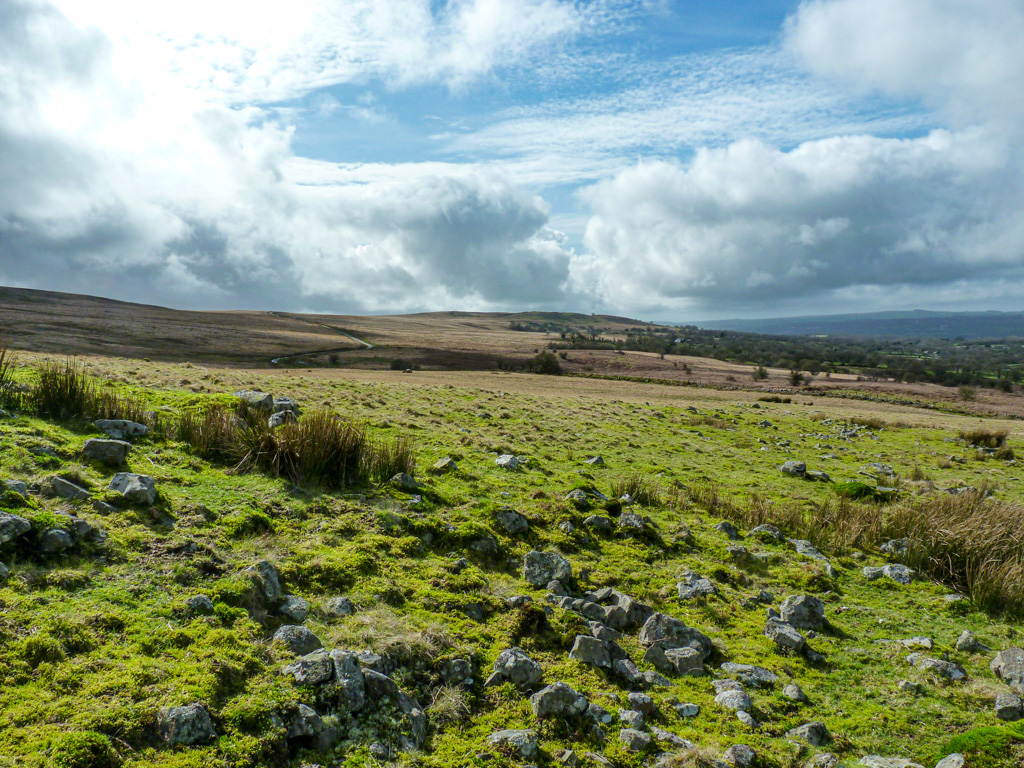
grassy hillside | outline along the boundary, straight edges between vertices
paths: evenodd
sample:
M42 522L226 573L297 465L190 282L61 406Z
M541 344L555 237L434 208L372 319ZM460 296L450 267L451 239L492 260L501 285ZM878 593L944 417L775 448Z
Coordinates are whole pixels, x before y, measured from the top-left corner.
M641 766L667 751L679 765L712 765L734 744L750 745L763 767L802 766L816 754L831 752L851 766L868 754L910 758L930 768L948 752L961 751L971 768L1008 768L1024 761L1024 730L996 719L992 703L1009 688L988 669L995 652L1021 643L1017 609L1024 605L1019 537L1022 471L1005 448L998 459L958 438L960 431L995 433L1013 424L890 406L858 414L854 405L787 403L666 387L652 406L609 383L605 394L546 389L544 377L494 374L456 384L243 371L98 359L90 362L100 392L131 399L157 429L134 442L125 467L111 467L83 458L85 440L103 437L88 417L42 418L29 395L0 420L0 480L25 481L29 493L4 492L0 512L30 521L31 531L0 546L0 559L11 571L0 585L0 766L488 765L565 764L597 765ZM410 440L422 488L405 490L374 480L332 490L265 471L238 472L234 454L205 459L178 431L179 417L219 404L232 410L242 387L294 398L302 409L299 425L323 409L365 426L370 444ZM559 553L572 565L571 598L610 587L703 632L715 643L703 676L654 677L635 625L615 641L653 685L569 657L578 636L592 633L582 606L527 583L522 566L530 550ZM328 650L373 651L358 663L387 674L409 699L386 687L353 714L325 685L301 685L284 668L296 659L274 633L292 623L309 628ZM780 652L764 632L767 611L794 594L821 598L827 624L804 636L824 659ZM728 662L762 666L779 676L770 688L748 686L754 728L716 702L713 682L737 676L720 668ZM611 721L534 717L529 695L560 680L609 712ZM984 544L1001 543L1002 572L969 566L974 549L935 523L935 515L968 515L973 510L993 521ZM866 579L861 569L898 561L878 547L922 521L914 566L925 573L911 584ZM207 711L216 738L196 745L172 745L160 736L163 708L197 704ZM516 645L543 667L543 680L522 690L509 682L484 687L499 653ZM633 753L619 736L641 686L657 709L638 730L654 737L644 751ZM135 505L107 486L124 469L155 479L156 503ZM309 602L301 623L266 598L261 561L276 567L283 592ZM906 662L918 636L930 639L926 656L958 663L967 677L956 682ZM501 729L535 729L541 753L527 758L487 739ZM790 543L748 534L758 522L775 523L790 537L813 540L828 562L799 554ZM717 594L681 601L676 586L689 570L709 579ZM819 748L786 736L791 729L814 720L825 724L831 739ZM843 501L836 488L861 495L860 487L900 489L894 502ZM91 499L71 501L46 495L55 476L90 490ZM786 460L800 460L837 482L813 482L778 471ZM54 528L76 534L73 547L44 554L42 540ZM992 651L957 651L953 644L968 629ZM411 700L427 715L430 730L415 749L402 748L421 725ZM630 507L599 500L596 491L614 500L624 488L643 501ZM37 369L28 365L12 371L18 384L36 386ZM526 531L508 533L509 508L527 519ZM443 456L455 460L456 471L435 475L429 470ZM523 457L518 472L496 466L503 453ZM808 701L795 702L782 692L788 683L800 685ZM959 559L945 572L932 555L941 550ZM612 520L608 532L583 522L595 513ZM565 498L577 488L588 495L588 511ZM891 466L895 475L864 475L872 462ZM331 599L346 597L355 609L339 616ZM716 525L733 522L742 538L733 541ZM697 744L697 751L673 745L665 732ZM71 514L103 533L81 534ZM676 704L698 706L697 716L682 716ZM982 490L954 496L944 490L965 486ZM1011 432L1007 446L1020 451L1020 436ZM643 527L622 527L631 511Z

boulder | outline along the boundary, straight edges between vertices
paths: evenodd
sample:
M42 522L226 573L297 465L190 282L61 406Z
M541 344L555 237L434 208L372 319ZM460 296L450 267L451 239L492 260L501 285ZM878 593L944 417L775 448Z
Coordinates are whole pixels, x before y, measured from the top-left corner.
M298 416L300 413L300 409L296 401L293 398L281 396L283 397L274 397L272 401L272 409L274 413L290 412Z
M31 530L32 526L30 522L24 518L4 512L0 512L0 545L5 544L23 536Z
M749 531L749 536L756 537L760 539L768 541L781 542L786 540L779 528L773 525L767 524L762 524Z
M824 624L824 605L819 598L807 595L788 596L780 607L780 616L783 621L798 629L808 629L820 630Z
M514 647L501 652L493 665L494 672L499 675L501 680L507 680L519 688L526 688L539 683L543 675L543 669L537 662L533 660L520 648Z
M870 768L925 768L922 765L906 758L896 757L886 757L875 755L866 755L860 759L858 765Z
M296 656L303 656L323 647L322 641L309 629L299 625L283 625L274 633L273 640L283 645Z
M185 607L187 612L191 615L212 615L215 609L214 604L209 596L200 594L192 596L185 601Z
M569 653L569 657L589 665L608 669L611 665L611 659L607 648L603 642L589 635L577 635L573 647Z
M627 750L631 752L637 753L646 751L651 748L653 741L650 734L631 728L622 728L619 733L619 739Z
M546 586L549 582L555 580L565 583L572 581L572 568L568 560L556 553L541 552L534 549L525 556L523 572L524 579L533 586L540 587Z
M571 503L579 510L584 511L590 508L590 504L586 492L580 489L574 489L567 494L564 498L564 500Z
M790 700L799 703L804 703L808 701L807 697L800 686L794 683L790 683L785 686L783 690L783 695Z
M501 750L514 753L524 760L532 760L536 758L538 753L538 732L531 729L506 729L492 733L488 738L488 744Z
M940 659L912 654L912 657L917 656L912 663L919 669L926 672L930 672L944 678L955 681L961 680L966 677L966 671L958 664Z
M806 473L806 463L802 461L788 460L778 467L780 471L785 474L797 477L803 477Z
M300 624L305 621L308 613L309 605L308 601L300 597L293 595L286 595L282 604L278 609L278 613L296 624Z
M677 583L677 589L680 600L688 600L715 594L718 592L717 587L708 579L690 571L685 574L680 582Z
M780 651L802 653L806 647L806 640L793 626L774 618L769 618L765 624L764 635L774 642Z
M120 419L108 420L104 419L93 422L93 426L109 437L116 440L125 440L130 438L143 437L148 434L149 428L144 424L128 420Z
M82 454L87 459L94 460L111 467L117 467L124 464L131 449L131 444L122 440L92 438L86 441L83 447Z
M627 701L632 709L640 712L646 717L651 717L655 715L657 711L657 706L654 700L648 694L633 692L627 695Z
M958 753L953 753L945 757L936 764L935 768L964 768L966 761L963 755Z
M74 542L70 534L64 530L59 528L51 528L46 531L40 536L39 543L39 548L42 553L47 554L57 554L73 548Z
M188 746L207 743L217 736L208 712L201 703L194 703L189 705L164 708L159 711L157 719L157 731L161 739L165 742L172 745L184 745Z
M251 390L242 390L234 393L234 395L251 407L262 411L272 412L274 408L274 398L272 394Z
M623 511L618 518L618 527L620 531L627 535L635 534L643 530L645 526L643 518L635 512L631 511Z
M723 761L735 768L752 768L756 760L756 752L749 745L731 745L722 756Z
M778 675L768 669L754 665L726 662L719 667L725 674L735 677L744 685L759 688L771 688L778 680Z
M323 603L321 609L323 613L331 617L340 618L353 615L356 611L356 607L350 598L343 596L331 597Z
M606 532L612 531L615 527L615 522L607 516L603 515L591 515L584 519L583 524L586 527L595 530Z
M509 508L505 508L498 510L495 514L495 521L508 535L517 535L525 533L529 530L529 521L525 516L514 510Z
M557 717L562 718L575 718L587 711L589 702L586 697L573 689L564 682L558 682L544 688L531 696L529 700L534 716L540 719Z
M696 744L679 736L654 725L649 726L651 735L658 741L669 745L677 749L684 750L692 750L696 748Z
M752 703L748 694L742 690L728 689L722 691L715 696L715 701L720 707L734 711L743 711L748 712L752 707Z
M955 643L955 650L966 653L981 653L991 651L991 648L985 645L978 640L974 633L969 630L964 630Z
M155 503L157 495L153 477L132 473L121 472L114 475L108 487L112 490L118 492L130 503L145 506L149 506Z
M990 665L990 669L997 677L1020 693L1024 693L1024 649L1013 647L997 653Z
M994 706L994 714L1000 720L1009 722L1024 719L1024 702L1018 695L1007 693L997 695Z
M366 703L366 696L364 672L358 656L352 652L335 649L330 652L329 656L333 666L336 697L340 704L350 713L362 710Z
M424 487L410 475L404 472L401 472L394 475L389 481L390 485L400 491L407 493L413 493Z
M645 727L644 722L644 717L642 713L636 710L624 710L620 709L618 713L619 724L624 727L629 728L643 729Z
M703 676L706 672L703 663L705 657L700 650L688 646L679 648L670 648L664 651L664 655L668 662L672 671L682 676Z
M457 463L450 457L443 457L433 464L430 471L435 474L445 474L457 471Z
M738 540L742 538L734 525L727 521L724 521L714 526L714 529L726 535L731 540Z
M326 650L321 648L303 656L297 659L283 668L283 673L293 677L297 684L310 686L323 684L331 680L334 676L334 664Z
M259 591L259 597L267 607L273 607L279 604L284 597L279 574L275 566L264 560L244 570L251 575L254 583Z
M59 477L54 476L49 478L46 482L47 489L51 495L70 500L82 500L90 498L91 495L89 491L69 481Z
M787 732L787 737L806 742L812 746L817 747L825 745L832 738L828 730L823 722L814 721L796 727Z
M639 641L646 649L656 643L660 643L664 649L690 647L700 652L704 659L710 657L714 650L714 646L709 638L698 630L687 626L684 622L661 613L654 613L645 622L639 633Z
M267 422L268 428L272 429L277 429L287 424L296 423L298 419L294 411L288 410L273 413L268 417Z
M515 455L505 454L498 457L495 462L498 467L504 469L512 471L518 471L520 468L520 463L518 459Z

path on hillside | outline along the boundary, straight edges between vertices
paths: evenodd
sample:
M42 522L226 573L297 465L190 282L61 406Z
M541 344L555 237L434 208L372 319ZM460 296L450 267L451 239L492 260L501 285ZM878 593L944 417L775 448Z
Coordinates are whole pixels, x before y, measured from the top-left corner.
M358 338L340 329L312 320L292 316L286 318L273 311L268 311L269 315L281 320L292 320L322 327L347 338L361 345L367 349L373 349L374 345ZM352 347L342 347L307 351L280 356L271 359L271 363L276 365L282 362L306 356L352 351Z

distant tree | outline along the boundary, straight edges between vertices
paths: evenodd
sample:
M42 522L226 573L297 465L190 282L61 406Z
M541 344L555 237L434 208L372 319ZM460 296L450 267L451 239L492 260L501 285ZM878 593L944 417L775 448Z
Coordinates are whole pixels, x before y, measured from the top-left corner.
M796 370L791 370L789 376L789 381L792 386L800 386L804 381L804 376L800 371Z
M762 364L754 370L752 374L752 378L756 381L762 381L768 379L769 374L766 368Z
M530 370L536 373L550 375L558 375L562 373L562 368L555 354L548 351L544 351L537 354L530 362Z

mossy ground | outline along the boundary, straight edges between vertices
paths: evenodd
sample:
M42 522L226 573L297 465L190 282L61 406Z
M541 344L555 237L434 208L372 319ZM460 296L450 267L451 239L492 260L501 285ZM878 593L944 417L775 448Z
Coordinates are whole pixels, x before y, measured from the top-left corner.
M566 657L580 623L555 608L549 632L520 634L530 616L506 610L502 599L515 594L545 595L521 579L521 559L531 548L560 550L587 588L611 585L697 627L724 645L723 660L764 665L801 685L811 701L797 706L776 692L752 692L760 729L752 732L715 705L709 678L683 678L652 694L660 705L659 725L716 752L737 741L755 746L765 767L799 765L798 749L784 739L786 730L809 720L823 720L834 736L830 749L854 762L864 753L899 755L928 762L959 734L977 746L968 765L1008 768L1021 758L1013 732L993 718L991 704L1001 686L988 670L989 655L964 655L951 646L965 628L996 649L1020 643L1020 623L943 600L950 588L924 581L907 586L861 578L860 567L885 562L877 552L835 558L836 580L785 545L741 542L774 555L769 565L745 570L731 562L716 518L674 489L709 480L740 504L755 496L810 508L834 496L833 486L782 476L776 467L786 459L800 459L840 481L875 482L858 472L869 461L890 464L903 478L926 476L940 486L989 484L1004 499L1022 499L1021 466L978 457L952 440L967 419L932 413L921 427L916 410L890 407L887 426L847 441L835 438L833 402L774 404L732 394L727 402L677 388L653 405L621 399L529 392L529 376L509 376L516 393L497 391L502 377L488 376L487 386L377 384L338 377L287 376L102 360L91 365L163 415L218 399L243 386L264 389L367 422L376 433L412 437L426 490L419 506L391 488L366 487L335 494L210 464L158 435L137 441L129 467L155 478L162 497L157 507L100 515L87 503L3 499L3 508L32 519L69 507L110 534L107 545L45 560L5 548L1 556L13 572L0 590L0 766L250 766L307 762L376 765L360 739L346 740L330 757L282 753L283 736L266 713L301 700L305 693L278 672L288 656L268 641L275 625L260 626L247 614L241 569L263 558L276 563L289 590L314 606L306 623L329 646L388 650L409 660L395 676L428 706L446 659L473 654L481 674L466 696L470 717L453 710L423 752L405 760L439 766L474 765L491 731L534 724L525 698L509 686L483 690L479 685L499 651L516 641L545 667L545 682L564 680L615 714L626 694L610 677ZM76 479L102 498L113 470L81 462L79 449L96 431L87 424L59 425L19 413L0 422L0 477L34 482L56 473ZM826 668L777 654L763 634L764 610L739 604L763 587L778 596L806 592L822 595L833 629L813 642L830 659ZM652 535L639 539L585 534L582 515L562 498L576 486L601 490L634 473L662 486L662 503L640 509L652 524ZM168 750L151 739L158 708L202 700L222 736L211 746ZM969 674L957 685L928 678L903 662L906 650L877 642L926 634ZM603 746L547 724L540 727L545 752L565 745L604 753L619 766L639 765L643 758L625 753L614 734ZM679 604L673 585L688 568L716 578L721 593L700 603ZM530 533L510 538L494 523L494 511L507 505L530 518ZM323 600L345 593L361 610L347 619L327 619L317 608ZM188 617L184 600L198 593L214 599L214 616ZM498 452L528 456L523 472L504 472L493 463ZM458 472L433 478L425 470L443 455L458 461ZM667 704L672 699L700 704L700 716L682 721ZM501 552L482 555L471 545L490 533ZM923 684L917 696L896 691L901 678ZM643 655L633 636L621 642L635 661ZM482 623L465 614L471 603L488 613ZM456 575L449 566L462 556L471 566ZM32 452L40 445L55 449L60 459ZM582 463L591 454L604 457L603 468ZM692 547L679 537L684 526L694 535ZM572 535L558 528L567 519L578 527Z

